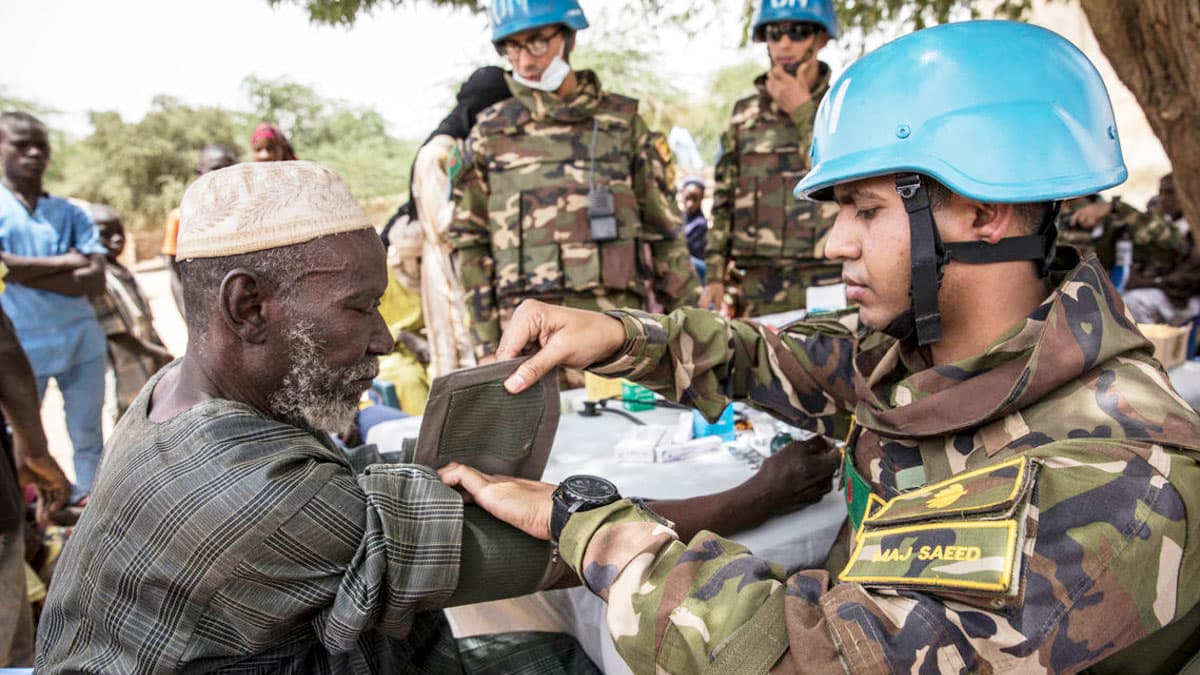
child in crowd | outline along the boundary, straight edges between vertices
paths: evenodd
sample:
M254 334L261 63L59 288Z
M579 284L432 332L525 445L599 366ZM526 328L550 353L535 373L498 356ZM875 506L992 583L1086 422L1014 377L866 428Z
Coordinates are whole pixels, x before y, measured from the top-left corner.
M132 272L118 260L125 245L125 231L118 213L108 205L91 205L91 214L97 228L101 242L107 250L106 261L106 293L92 299L98 316L106 333L108 344L108 376L105 384L109 393L115 393L116 410L106 409L106 417L116 420L127 409L150 376L174 357L166 350L153 327L151 310L138 285Z

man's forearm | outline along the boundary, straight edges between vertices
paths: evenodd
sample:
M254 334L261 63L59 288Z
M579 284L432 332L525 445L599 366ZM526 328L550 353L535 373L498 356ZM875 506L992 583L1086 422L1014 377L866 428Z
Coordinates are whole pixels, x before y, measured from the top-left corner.
M18 437L23 436L28 447L45 450L47 442L40 420L39 400L35 376L27 357L6 317L0 314L0 362L6 364L0 370L0 409Z
M0 254L0 258L9 270L6 280L11 282L32 285L28 283L33 280L74 270L80 268L79 256L70 254L40 257L32 256L21 256L5 252Z
M24 280L20 280L12 277L6 280L15 283L19 283L28 287L74 297L90 295L88 286L82 283L73 270L63 270L51 274Z
M687 499L654 501L646 503L654 512L675 524L675 529L681 541L689 541L702 530L707 530L722 536L729 536L758 526L771 517L771 506L765 499L747 492L746 483L721 492Z

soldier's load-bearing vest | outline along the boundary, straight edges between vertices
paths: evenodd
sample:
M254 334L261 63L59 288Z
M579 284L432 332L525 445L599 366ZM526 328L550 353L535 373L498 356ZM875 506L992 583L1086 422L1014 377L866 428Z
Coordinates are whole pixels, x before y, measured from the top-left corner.
M765 262L781 262L814 257L817 242L821 235L820 204L793 196L793 187L808 171L807 148L800 148L800 134L789 119L762 110L760 98L745 99L735 110L733 130L738 162L738 176L735 188L729 253L742 264L750 259L761 259Z
M488 209L497 299L527 294L550 295L596 291L601 288L646 295L644 280L649 277L652 269L644 243L662 236L644 231L632 182L634 127L638 103L635 99L606 93L595 116L535 121L525 110L512 122L501 115L478 124L490 150L487 171L490 191ZM587 200L594 180L596 188L610 190L617 229L615 238L603 242L594 240Z

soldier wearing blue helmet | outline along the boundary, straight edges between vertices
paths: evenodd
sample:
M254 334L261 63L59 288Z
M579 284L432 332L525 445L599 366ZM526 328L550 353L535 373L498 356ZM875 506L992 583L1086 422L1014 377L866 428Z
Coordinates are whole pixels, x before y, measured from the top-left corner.
M831 69L815 55L839 32L832 0L761 0L753 25L753 40L766 43L772 68L754 81L756 93L735 103L729 128L721 137L721 150L716 163L712 226L704 255L709 278L700 303L704 307L722 305L726 289L740 286L740 314L756 316L806 307L806 288L838 281L840 266L823 259L824 241L833 219L815 203L793 198L792 187L810 168L808 153L817 106L828 87ZM728 273L730 266L740 271L741 284L734 284Z
M570 478L560 486L494 480L458 466L442 473L500 518L555 542L563 559L607 605L615 645L637 673L732 672L1177 672L1200 648L1200 416L1178 397L1097 259L1054 247L1055 203L1115 186L1127 177L1110 102L1099 73L1078 49L1051 31L1020 23L981 21L939 26L898 39L852 64L831 87L817 112L811 170L796 188L799 194L838 205L826 252L841 263L854 309L812 317L774 332L751 322L728 321L699 309L681 309L668 316L623 311L598 315L529 303L518 311L500 349L503 358L536 341L542 348L507 384L518 391L556 362L589 367L599 374L627 377L715 417L731 399L744 399L787 421L846 439L842 465L849 524L822 569L787 570L708 532L684 542L648 509L589 478L585 495Z
M674 162L663 134L650 131L638 113L638 100L604 91L594 71L572 69L568 63L576 32L589 26L577 0L494 0L489 9L496 49L513 67L506 80L513 97L482 111L451 174L455 209L449 235L466 300L475 355L482 364L494 358L501 331L517 305L527 297L588 309L676 307L697 297L698 282L683 238L676 232L681 217L674 196ZM577 373L568 383L582 384Z

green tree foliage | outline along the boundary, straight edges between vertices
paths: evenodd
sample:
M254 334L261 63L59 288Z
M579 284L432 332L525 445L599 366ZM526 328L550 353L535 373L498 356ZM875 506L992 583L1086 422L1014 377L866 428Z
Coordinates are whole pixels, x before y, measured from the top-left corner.
M844 28L870 33L883 25L898 24L906 28L919 28L947 21L953 16L965 13L975 15L982 6L992 9L996 15L1018 18L1031 7L1032 0L1001 0L997 3L977 0L837 0L838 14ZM722 6L736 10L744 28L744 40L749 38L748 27L758 0L629 0L640 16L690 29L712 20L719 14ZM384 8L418 4L460 8L480 12L486 4L480 0L266 0L271 5L290 4L303 6L314 23L350 26L360 17Z
M407 189L411 162L416 150L416 142L397 139L390 135L379 112L325 98L308 86L284 79L268 80L250 77L243 84L249 106L242 110L190 106L170 97L156 97L146 115L139 121L127 122L114 112L90 112L92 133L83 139L71 139L52 129L52 160L46 187L56 193L111 205L120 212L128 228L135 231L157 230L170 210L177 206L187 186L194 178L198 151L207 144L222 143L236 148L242 161L250 160L249 137L259 121L272 121L287 132L299 156L332 167L345 178L358 198L381 213L393 209ZM47 111L33 102L13 99L0 90L0 108L21 109L44 115ZM53 127L53 118L44 120Z
M109 204L121 213L127 226L135 230L160 226L166 213L177 206L187 184L194 176L198 149L209 143L224 143L244 149L237 141L244 136L244 115L217 108L191 108L170 97L157 97L143 120L128 124L115 112L94 112L89 115L94 133L83 139L53 147L52 173L48 175L48 188L57 193Z
M396 139L387 132L385 121L379 113L371 108L350 106L344 102L325 98L311 87L285 79L267 80L249 76L242 82L251 106L251 117L256 121L269 121L283 128L299 158L319 162L336 170L348 181L359 200L407 193L410 165L417 149L417 141Z

